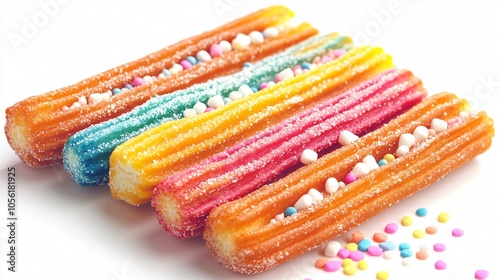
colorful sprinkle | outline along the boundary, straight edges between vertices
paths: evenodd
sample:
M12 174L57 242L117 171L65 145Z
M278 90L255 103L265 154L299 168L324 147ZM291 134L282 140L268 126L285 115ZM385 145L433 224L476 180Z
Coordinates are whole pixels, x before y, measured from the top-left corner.
M479 279L480 280L485 279L489 276L489 272L486 270L477 270L474 275L475 279Z
M452 231L452 236L457 237L462 237L464 233L464 231L458 228L454 228Z
M368 239L365 238L361 240L358 243L358 249L363 252L366 252L371 245L371 241Z
M342 249L341 244L337 241L336 241L332 240L334 241L330 241L325 245L324 252L325 256L330 257L336 257L341 249Z
M358 244L351 242L352 243L348 243L345 247L345 249L349 250L351 252L358 250Z
M364 259L365 255L362 251L356 250L357 251L352 251L349 256L349 260L350 259L354 261L358 261Z
M347 275L354 275L357 271L356 266L355 268L354 264L352 264L344 266L343 273Z
M429 255L427 251L422 250L418 250L416 254L416 258L420 260L425 260L427 259Z
M398 230L398 225L395 223L390 223L386 225L384 231L386 232L384 233L392 234L396 233Z
M358 263L358 269L363 270L369 269L368 268L368 263L364 258L362 261L361 259Z
M404 216L402 219L401 224L404 226L409 226L413 224L413 219L409 216Z
M342 259L348 258L350 254L351 251L348 250L344 248L341 248L338 253L337 256Z
M383 251L391 251L395 249L396 248L396 244L394 242L390 241L385 241L387 242L380 243L379 246Z
M447 268L447 264L443 261L442 260L438 260L437 262L436 260L434 267L435 265L435 269L439 270L443 270Z
M438 229L436 227L432 226L428 226L427 228L426 226L425 232L430 235L432 235L436 233L437 233Z
M373 236L373 241L379 243L385 242L388 238L388 236L384 233L375 233Z
M444 212L443 212L439 214L437 220L442 223L445 223L449 221L449 217L450 218L448 213Z
M297 213L297 209L293 207L288 207L286 208L284 213L285 217L288 217L293 215Z
M325 271L329 272L333 272L338 271L341 267L342 265L341 261L335 260L331 261L328 261L324 266Z
M370 246L367 251L368 255L373 256L379 256L383 254L383 249L377 246Z
M418 208L416 211L416 215L420 217L425 217L427 215L428 211L426 208Z
M352 231L351 238L350 242L354 243L358 243L365 238L365 234L361 231L358 230L353 232Z
M441 243L437 243L433 245L433 247L434 251L438 252L442 252L446 250L446 245Z
M327 258L318 258L315 263L315 267L320 268L326 267L325 266L330 260Z
M403 258L407 258L412 256L413 254L411 250L409 249L403 249L402 251L401 249L400 256Z
M376 279L379 280L388 280L389 278L389 273L386 271L380 271L376 273Z
M381 159L378 163L379 166L382 166L388 163L388 161L384 159Z
M357 180L356 176L351 172L349 173L346 175L344 180L345 184L349 184Z
M415 230L414 230L412 234L414 238L419 239L423 238L425 235L424 231L417 229Z
M390 154L385 154L387 155L384 155L383 160L384 158L387 162L391 162L395 159L394 155Z
M400 242L399 247L398 245L400 251L407 249L410 249L411 248L409 244L407 243L403 243L405 242L401 243Z

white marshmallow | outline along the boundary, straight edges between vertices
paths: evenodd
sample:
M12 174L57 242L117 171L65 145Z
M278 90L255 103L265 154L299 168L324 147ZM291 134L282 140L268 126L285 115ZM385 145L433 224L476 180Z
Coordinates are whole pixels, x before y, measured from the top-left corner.
M370 172L370 167L366 164L362 162L358 162L354 167L351 172L358 178L362 177L366 175Z
M264 37L267 38L273 38L278 36L279 34L279 30L275 27L267 27L263 32Z
M206 62L211 61L211 57L209 53L203 49L196 54L196 59L201 62Z
M241 85L238 89L239 92L244 96L246 96L253 93L253 90L246 84L242 84L244 85Z
M431 129L435 130L436 132L437 133L441 132L447 129L448 125L448 123L442 119L434 118L431 122Z
M287 68L281 71L281 72L277 74L279 81L283 81L289 79L289 78L293 78L294 76L293 70L291 68Z
M224 101L221 95L215 95L210 98L207 103L209 107L216 109L223 106L224 105Z
M411 148L415 142L416 140L414 135L409 133L405 133L401 135L399 140L398 147L401 146L406 146L409 148Z
M413 133L414 138L415 136L415 141L416 143L420 143L427 139L429 135L429 133L428 129L424 126L419 126L417 127L416 127Z
M330 257L335 257L337 256L339 251L341 250L342 246L338 241L334 241L334 240L326 243L324 250L324 252L325 256Z
M359 139L360 138L351 132L346 130L343 130L340 134L338 139L339 143L343 146L347 145Z
M183 114L185 118L191 118L196 116L197 114L196 110L194 109L190 108L185 110L184 110Z
M398 148L396 151L396 155L397 157L401 157L408 153L409 152L409 148L410 147L403 145L399 147Z
M323 196L319 191L313 188L311 188L308 192L308 193L312 198L314 203L315 202L323 200L324 197Z
M233 50L232 49L231 43L227 42L229 41L221 40L223 41L219 42L219 46L220 46L223 52L223 53L227 53Z
M379 166L376 160L372 155L369 155L364 158L363 158L362 162L366 164L370 169L370 170L374 170L378 168L379 168Z
M193 107L193 109L197 112L195 113L200 114L204 113L207 108L206 104L205 104L201 102L197 102Z
M331 177L327 179L325 184L325 188L328 193L331 194L337 191L338 191L339 187L339 183L336 178Z
M304 164L310 164L316 161L318 157L318 154L314 151L309 149L305 149L302 153L300 159L300 161Z
M313 199L309 194L306 194L301 197L297 201L294 205L294 209L295 208L299 211L306 208L310 207L312 205Z
M252 31L251 33L250 31L249 37L251 41L251 44L260 44L264 42L264 35L260 32L256 31Z
M229 99L230 97L231 101L234 101L240 99L244 96L243 95L241 92L237 91L233 91L229 94Z

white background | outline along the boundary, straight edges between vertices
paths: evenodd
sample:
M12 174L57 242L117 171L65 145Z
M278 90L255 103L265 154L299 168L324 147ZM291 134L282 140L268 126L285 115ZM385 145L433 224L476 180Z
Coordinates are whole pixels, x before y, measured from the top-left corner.
M0 190L0 279L101 279L105 280L164 279L301 279L308 277L315 279L375 279L375 273L382 269L389 271L392 279L473 279L475 269L483 268L490 271L490 279L500 279L500 271L496 260L498 232L494 232L500 211L497 179L499 150L497 138L490 150L448 177L386 211L360 227L370 236L389 222L398 222L403 215L412 215L417 207L427 207L430 213L427 218L416 219L415 227L401 230L394 240L409 241L414 247L439 241L448 245L447 251L439 254L431 252L430 261L414 261L410 266L404 267L399 260L369 259L370 269L351 277L343 276L341 272L327 273L314 268L313 263L320 254L317 250L255 277L243 277L228 271L214 261L201 239L177 240L168 236L159 225L150 206L133 207L112 199L106 187L83 189L77 186L61 167L33 169L23 165L10 148L3 134L0 138L0 166L2 186ZM206 1L68 1L59 3L43 23L42 13L46 13L40 4L48 1L25 1L5 0L0 3L1 32L0 37L0 126L5 124L5 108L27 97L74 83L84 78L137 58L175 42L279 1L252 1L228 0ZM298 21L308 20L323 33L335 31L354 36L355 42L381 45L392 55L397 66L411 70L422 79L430 94L446 90L470 99L475 110L484 110L499 121L500 63L500 8L496 1L436 1L382 0L376 1L291 1L284 3L296 12ZM17 243L17 273L7 272L7 226L6 186L8 166L17 169ZM437 236L416 241L410 237L410 230L436 224L440 231ZM13 42L12 37L21 36L24 24L38 20L40 27L21 42ZM451 214L450 223L443 225L437 224L434 217L443 210ZM432 264L439 257L448 262L448 270L436 271ZM464 238L451 238L449 232L454 226L465 230Z

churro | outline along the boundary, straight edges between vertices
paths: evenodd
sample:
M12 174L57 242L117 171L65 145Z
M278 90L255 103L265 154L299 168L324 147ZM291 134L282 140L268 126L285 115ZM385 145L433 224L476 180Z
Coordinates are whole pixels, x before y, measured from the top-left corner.
M282 6L276 6L261 10L236 20L213 30L184 40L142 58L96 75L70 86L26 99L17 103L6 110L6 119L5 132L9 143L23 162L33 167L42 167L62 162L62 148L69 137L81 130L90 126L116 117L147 101L155 96L169 93L216 77L233 73L241 69L244 62L254 62L317 34L317 30L308 24L302 24L296 27L278 29L293 16L293 12ZM263 34L268 34L266 39Z
M156 209L160 224L173 236L187 238L202 234L206 217L212 209L218 205L244 196L282 173L299 165L301 161L305 163L303 150L318 153L337 147L339 135L342 130L348 130L358 135L366 133L410 108L422 100L427 95L420 81L407 70L391 69L372 79L362 83L354 88L290 118L251 137L185 170L176 173L163 180L155 189L152 204Z
M484 112L467 113L468 103L449 93L441 93L430 97L380 128L322 157L315 162L299 169L278 181L264 186L244 197L221 205L213 209L207 220L204 238L216 259L229 269L246 274L257 273L278 265L310 250L344 233L403 199L432 184L485 151L490 147L494 133L493 122ZM310 204L300 200L311 191L314 202ZM326 185L330 178L335 179L337 188ZM367 160L368 170L355 167ZM377 167L369 163L378 160ZM344 186L338 189L340 181Z

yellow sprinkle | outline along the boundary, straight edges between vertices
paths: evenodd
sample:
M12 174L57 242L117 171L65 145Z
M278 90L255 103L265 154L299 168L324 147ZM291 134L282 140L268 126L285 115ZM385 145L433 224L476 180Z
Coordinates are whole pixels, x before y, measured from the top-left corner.
M445 212L443 212L439 214L437 220L442 223L445 223L449 221L449 214Z
M386 271L379 271L378 273L377 271L376 278L378 280L388 280L389 278L389 273Z
M357 271L356 267L352 264L350 265L348 265L343 268L343 270L344 274L349 275L354 275L356 272Z
M424 231L420 230L416 229L418 230L414 230L413 233L413 237L419 239L423 238L425 235Z
M349 250L351 252L358 250L358 244L354 243L348 243L345 247L345 249Z
M409 216L404 216L402 219L401 224L404 226L408 226L412 225L413 221L411 217Z
M367 261L363 259L364 260L360 260L358 263L358 269L363 270L369 269L368 268L368 263Z
M346 258L347 259L343 259L342 262L342 266L345 267L349 265L354 265L354 261L352 259Z
M395 158L392 154L385 154L383 158L389 162L393 161Z

